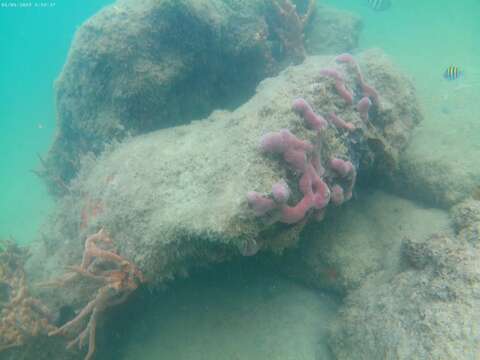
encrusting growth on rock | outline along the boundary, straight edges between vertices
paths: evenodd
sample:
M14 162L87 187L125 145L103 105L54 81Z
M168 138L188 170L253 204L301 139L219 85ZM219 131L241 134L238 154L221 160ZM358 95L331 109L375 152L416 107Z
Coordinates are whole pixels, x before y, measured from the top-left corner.
M100 315L108 308L124 302L131 293L136 290L141 283L145 282L143 275L136 266L116 253L112 248L113 242L103 228L96 233L88 237L86 241L81 265L70 267L71 271L59 279L44 285L55 286L61 286L80 277L98 281L101 285L93 299L78 313L76 317L57 329L50 332L48 336L63 335L71 332L81 322L90 315L88 323L78 336L68 343L67 348L69 349L76 345L81 348L88 342L88 352L84 360L91 359L95 351L95 338L97 322Z
M7 241L4 249L0 250L0 353L11 348L23 345L31 338L41 335L46 335L49 331L53 331L55 328L51 323L52 317L48 308L38 300L29 295L25 278L24 264L29 254L13 242Z

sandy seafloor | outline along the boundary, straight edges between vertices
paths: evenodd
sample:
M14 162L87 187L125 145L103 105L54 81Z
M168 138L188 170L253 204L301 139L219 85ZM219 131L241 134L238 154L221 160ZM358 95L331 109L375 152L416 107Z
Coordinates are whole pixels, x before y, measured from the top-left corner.
M227 273L210 277L204 274L179 283L159 297L155 305L142 310L133 326L120 330L131 332L128 344L123 345L123 359L284 359L330 359L324 336L337 307L328 296L268 273L257 276L233 266L223 268ZM394 6L385 12L374 12L361 0L331 0L323 2L359 14L365 23L361 39L361 49L380 46L415 81L426 119L417 130L408 151L419 160L442 160L470 178L480 179L478 160L480 153L480 35L480 1L464 0L460 2L403 0L393 0ZM94 1L88 7L79 5L76 14L51 23L48 18L60 18L53 13L37 16L16 13L12 15L0 10L0 27L4 35L10 33L9 41L1 43L0 93L2 100L0 107L0 175L1 196L0 207L0 236L12 235L24 244L31 241L52 204L40 182L28 171L37 165L36 152L45 152L55 130L52 81L61 69L75 27L107 1ZM442 78L445 67L454 64L465 70L465 78L453 83ZM399 207L408 212L412 204L400 200ZM60 8L62 4L58 2L56 12L71 13ZM399 216L395 213L383 213L384 217ZM431 223L423 222L424 229L430 229ZM63 31L62 36L56 36L59 30Z
M315 292L266 270L259 277L255 261L249 260L242 263L223 265L200 273L178 283L159 296L158 300L145 307L145 312L139 315L135 324L127 330L129 339L121 358L127 360L139 359L220 360L229 359L233 360L248 359L293 360L330 359L326 339L327 330L332 321L337 305L332 299L320 292Z

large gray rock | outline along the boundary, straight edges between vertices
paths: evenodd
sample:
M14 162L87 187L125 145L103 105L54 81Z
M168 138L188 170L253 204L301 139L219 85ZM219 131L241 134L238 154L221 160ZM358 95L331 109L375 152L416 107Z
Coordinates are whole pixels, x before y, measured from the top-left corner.
M342 294L347 294L361 286L368 278L380 272L392 274L397 272L400 265L400 251L402 240L406 237L420 239L424 239L441 230L447 231L450 227L448 213L442 210L422 207L408 200L376 190L378 191L360 191L355 200L334 212L330 212L322 224L309 226L302 234L299 247L287 255L288 274L317 288L333 290Z
M44 177L53 193L65 193L65 186L79 171L82 156L89 152L100 154L107 142L181 124L206 116L216 109L233 109L253 95L256 87L261 80L276 73L290 63L303 60L305 55L303 41L303 25L296 24L295 9L283 13L275 10L275 4L284 2L275 0L248 0L240 1L218 0L121 0L105 8L82 25L77 32L64 67L56 83L56 98L58 129L54 142L43 164ZM333 42L347 51L354 42L335 36ZM300 16L307 11L308 1L297 0ZM339 21L338 15L329 22L334 23ZM305 25L313 18L307 17ZM324 23L313 20L317 24Z
M312 55L327 54L338 54L346 52L350 52L358 46L359 39L363 25L361 19L358 15L331 7L327 6L318 6L318 10L315 17L306 29L305 40L305 44L307 52Z
M423 86L419 87L419 99L422 105L422 109L425 114L425 120L412 136L411 144L406 150L403 155L398 173L393 179L393 188L403 195L408 196L414 195L416 200L420 200L429 205L447 209L471 196L480 199L480 169L478 162L480 151L478 136L480 132L480 123L477 118L480 111L480 102L478 102L478 88L467 82L457 83L441 82L439 78L435 86L429 81L422 81Z
M480 174L474 164L477 159L460 157L454 160L448 159L442 156L443 150L438 152L432 152L434 156L428 157L424 153L420 153L415 147L406 151L402 157L398 171L391 181L392 188L400 194L409 197L413 196L418 199L429 205L447 209L463 200L478 191L478 185L480 182Z
M425 240L419 240L415 238L405 238L402 245L402 269L393 276L384 273L369 277L362 287L350 294L345 301L336 328L331 335L331 345L337 359L413 359L475 359L480 351L479 338L480 334L480 271L478 260L480 253L479 223L480 202L469 201L456 207L452 214L458 232L456 236L443 234L433 236Z
M336 182L329 169L328 159L333 156L340 156L351 160L358 169L359 178L389 168L408 138L408 134L420 118L411 84L399 74L384 55L376 50L360 56L360 65L368 82L379 90L382 107L372 111L369 126L364 123L353 106L347 106L336 92L331 80L317 75L324 66L335 66L332 57L310 57L303 65L289 68L277 77L263 81L252 99L233 112L217 111L208 118L188 125L162 130L128 140L87 164L71 188L71 193L60 202L44 234L43 249L31 263L41 265L41 271L30 271L38 277L48 278L62 273L65 265L79 263L85 238L103 226L109 231L121 254L139 266L152 283L160 283L196 265L224 260L252 246L265 250L280 251L297 243L299 233L306 222L291 225L266 223L255 217L246 204L246 193L251 190L269 193L273 183L284 177L293 190L292 205L301 198L298 188L299 176L287 168L281 159L262 154L257 147L260 137L267 132L287 128L300 138L309 140L316 144L323 164L327 171L325 179L330 187ZM306 98L318 113L334 112L359 128L350 134L331 126L318 137L315 132L306 128L303 120L291 110L292 99L300 96ZM348 86L357 90L355 79L348 67L338 67L347 77Z

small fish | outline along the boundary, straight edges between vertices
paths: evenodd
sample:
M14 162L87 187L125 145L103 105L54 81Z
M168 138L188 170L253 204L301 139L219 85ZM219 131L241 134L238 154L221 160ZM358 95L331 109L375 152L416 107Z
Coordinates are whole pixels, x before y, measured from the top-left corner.
M464 73L464 72L454 65L450 65L445 71L443 75L443 76L446 80L453 81L463 77Z
M368 0L368 3L371 8L376 11L380 11L387 10L391 5L391 0Z

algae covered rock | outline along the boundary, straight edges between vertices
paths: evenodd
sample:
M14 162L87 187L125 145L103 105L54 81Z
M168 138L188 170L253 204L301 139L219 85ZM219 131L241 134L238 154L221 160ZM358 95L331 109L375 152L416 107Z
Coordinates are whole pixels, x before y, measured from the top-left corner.
M225 260L232 256L263 250L278 252L295 244L304 225L312 220L310 216L292 225L266 222L247 207L246 194L252 190L267 194L275 182L283 178L292 188L292 204L300 200L299 175L287 167L281 158L260 153L258 143L263 134L286 128L301 139L308 140L316 146L321 164L327 170L326 181L331 187L328 162L333 155L352 160L359 178L389 167L396 154L405 144L412 127L420 120L411 84L395 70L386 57L375 51L361 56L360 69L366 69L364 79L379 89L382 107L373 108L368 124L361 119L354 106L346 104L336 91L331 79L319 75L320 68L337 67L344 75L348 86L359 96L355 75L349 67L337 64L333 57L310 57L301 65L288 68L277 77L263 81L252 99L233 112L217 111L207 118L184 126L161 130L127 140L85 165L80 175L73 184L70 193L61 200L43 235L43 241L31 262L30 270L33 277L47 279L62 273L65 265L79 264L85 239L102 227L108 231L120 254L137 265L152 284L159 284L179 274L184 274L194 266ZM307 128L304 120L291 110L292 100L298 97L304 97L319 115L334 112L356 127L352 133L331 124L319 133ZM370 139L380 139L385 146L370 148ZM398 91L410 98L399 102ZM389 80L386 84L376 80L385 78ZM389 159L388 165L382 165L385 159Z
M410 359L415 358L448 359L473 359L478 355L480 348L478 341L480 334L480 273L478 265L479 250L478 243L478 231L474 242L472 236L465 237L461 230L456 236L443 234L431 236L427 239L405 238L402 244L402 269L393 276L378 276L369 278L362 286L347 297L339 316L338 323L331 336L332 349L337 359L351 359L353 353L357 359ZM465 229L478 228L478 221L472 217ZM459 205L471 208L471 204Z
M362 22L359 16L352 13L340 10L327 6L319 5L316 16L306 30L306 49L310 55L339 54L345 52L349 52L357 48L362 27Z
M107 142L189 122L206 116L216 109L234 109L253 95L256 87L261 80L276 73L289 64L304 59L303 29L311 20L321 25L315 18L315 3L310 1L296 1L296 9L289 0L248 0L240 1L218 0L121 0L105 8L82 25L76 33L65 65L55 85L58 127L55 139L43 164L44 178L54 194L65 194L65 186L76 176L81 165L81 158L89 152L100 154ZM328 23L340 21L335 18Z
M204 116L216 108L230 108L238 105L250 95L259 81L269 74L269 50L258 34L268 31L266 21L259 16L258 6L262 5L262 1L250 0L232 4L219 0L182 0L178 1L162 0L137 1L123 0L105 8L83 24L77 32L66 63L56 83L56 101L59 127L56 138L46 160L47 169L53 173L52 177L68 182L78 172L80 156L90 151L99 153L107 141L170 126Z
M447 209L465 199L472 194L478 189L478 184L480 179L480 175L475 173L476 169L471 167L469 164L464 164L460 159L454 163L443 159L425 159L423 156L419 157L416 151L407 150L402 157L397 174L392 179L392 188L400 194L407 196L413 194L425 203Z
M343 294L347 294L359 287L370 277L380 272L392 274L398 271L400 265L400 252L403 239L410 237L424 239L441 230L447 230L449 226L448 212L437 209L429 209L423 208L410 201L379 191L361 191L354 200L344 207L330 213L322 224L308 227L303 234L299 248L288 254L288 274L315 287L333 290Z

